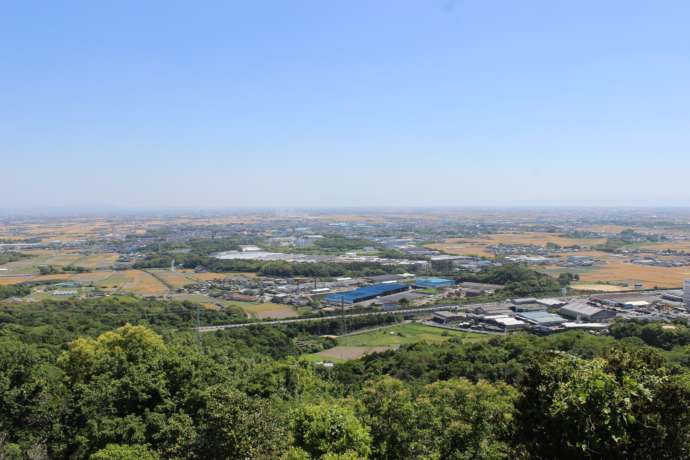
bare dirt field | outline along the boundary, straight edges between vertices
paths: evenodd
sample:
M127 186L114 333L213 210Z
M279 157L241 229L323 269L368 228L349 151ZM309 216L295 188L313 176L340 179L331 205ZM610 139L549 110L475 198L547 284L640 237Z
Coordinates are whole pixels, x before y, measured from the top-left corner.
M298 312L292 306L288 305L269 303L267 303L232 302L232 304L239 307L251 316L260 319L280 319L294 317L298 316Z
M594 284L578 283L571 286L574 290L575 289L586 291L611 292L617 292L629 290L634 289L631 287L624 287L608 284Z

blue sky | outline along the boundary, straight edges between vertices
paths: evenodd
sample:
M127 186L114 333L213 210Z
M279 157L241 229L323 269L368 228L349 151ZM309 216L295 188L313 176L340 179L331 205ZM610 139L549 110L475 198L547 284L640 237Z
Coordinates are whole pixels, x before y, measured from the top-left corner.
M22 1L3 2L0 17L0 165L3 175L0 209L54 207L171 208L398 206L690 206L690 6L688 1L503 1L399 0L192 2L158 1Z

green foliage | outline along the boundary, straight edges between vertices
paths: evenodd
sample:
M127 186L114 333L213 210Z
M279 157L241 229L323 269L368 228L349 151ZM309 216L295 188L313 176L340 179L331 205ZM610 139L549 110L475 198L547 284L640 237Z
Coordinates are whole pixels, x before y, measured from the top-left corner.
M684 346L690 344L690 329L687 325L678 323L674 324L654 323L647 323L636 321L618 321L610 329L611 334L618 339L622 339L628 337L638 337L648 345L669 350L677 346Z
M98 451L90 456L90 460L156 460L160 457L156 453L151 451L145 446L134 444L136 445L130 445L108 444L105 448Z
M221 460L232 458L242 459L265 458L277 458L287 449L287 426L284 421L265 400L253 399L242 393L223 386L215 386L207 390L203 397L205 404L201 413L202 422L199 432L199 445L197 452L200 458Z
M66 272L83 273L91 272L92 270L88 268L81 266L68 265L63 267L62 266L62 270Z
M229 308L221 310L212 310L201 308L190 302L175 302L151 299L141 299L124 296L113 296L102 298L81 300L81 299L47 300L38 303L0 304L0 324L5 325L0 331L0 337L4 334L12 334L26 342L39 343L59 348L80 335L96 335L123 325L127 323L147 325L160 331L174 329L190 329L197 325L197 313L202 324L220 324L244 320L244 315L239 309Z
M42 265L38 267L39 269L39 273L42 275L47 275L58 274L62 272L62 270L58 267L51 265Z
M29 295L31 292L31 287L26 285L19 284L15 285L0 285L0 300L5 299L12 297L23 297Z
M71 459L310 459L466 459L545 458L690 459L690 352L685 324L616 323L612 336L595 336L579 331L541 337L520 333L475 340L455 336L440 344L417 343L329 368L316 367L293 356L328 339L317 337L339 326L337 320L281 326L218 331L198 338L192 329L196 306L121 297L101 299L2 306L0 320L0 457L8 459L40 458ZM353 320L359 327L389 320L375 317ZM137 325L120 323L131 317Z
M540 295L558 292L561 286L557 280L550 276L530 269L526 265L518 264L506 264L485 269L476 274L466 274L461 277L461 281L470 281L504 285L504 288L499 292L512 296Z
M330 454L347 455L357 454L357 458L367 459L371 452L371 438L367 429L357 418L352 409L345 404L327 403L309 404L298 409L293 417L292 423L295 445L308 453L315 459L334 458L326 456Z
M0 252L0 265L2 265L20 260L31 257L30 255L13 251L6 252ZM0 243L2 242L0 239Z
M587 360L560 353L552 353L530 369L518 407L521 419L519 440L523 443L531 458L618 458L623 459L670 458L687 458L690 429L687 425L688 416L686 411L678 411L674 404L687 402L690 396L687 376L670 378L664 368L660 367L649 355L615 351L607 357Z

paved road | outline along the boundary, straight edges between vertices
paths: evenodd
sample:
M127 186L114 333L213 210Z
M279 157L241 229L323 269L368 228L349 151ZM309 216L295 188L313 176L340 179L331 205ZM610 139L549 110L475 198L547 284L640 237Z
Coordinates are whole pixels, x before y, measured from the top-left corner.
M220 330L256 326L274 325L300 323L318 321L325 321L343 318L353 318L370 316L396 315L400 314L424 312L431 312L441 310L445 310L461 306L457 305L444 305L442 306L426 307L410 309L402 309L390 311L382 311L359 313L318 317L289 319L281 320L231 324L210 326L204 326L197 328L200 332L211 332ZM463 305L463 307L468 307L471 305Z
M504 304L506 302L490 302L484 303L453 305L441 305L426 307L388 311L379 311L360 313L350 313L342 315L334 315L321 317L299 318L270 321L264 321L248 323L242 323L208 326L203 326L196 329L200 332L210 332L227 329L257 326L274 325L298 323L317 321L327 321L342 318L353 318L369 316L397 315L401 314L431 312L456 308L469 309L473 309L480 306L494 306ZM557 297L569 301L579 299L588 299L591 295L579 295L575 296ZM652 294L656 294L669 290L663 288L662 290L638 291L639 293ZM624 291L632 294L636 291Z

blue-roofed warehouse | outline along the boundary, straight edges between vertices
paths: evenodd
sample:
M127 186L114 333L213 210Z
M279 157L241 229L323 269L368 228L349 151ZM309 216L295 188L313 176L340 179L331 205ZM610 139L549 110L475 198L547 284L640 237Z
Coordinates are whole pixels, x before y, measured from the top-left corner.
M376 298L384 295L388 295L409 290L409 285L400 283L383 283L362 287L351 291L335 293L326 296L325 300L327 303L338 304L352 304Z
M415 281L415 287L426 288L438 288L454 286L456 281L442 278L420 278Z

